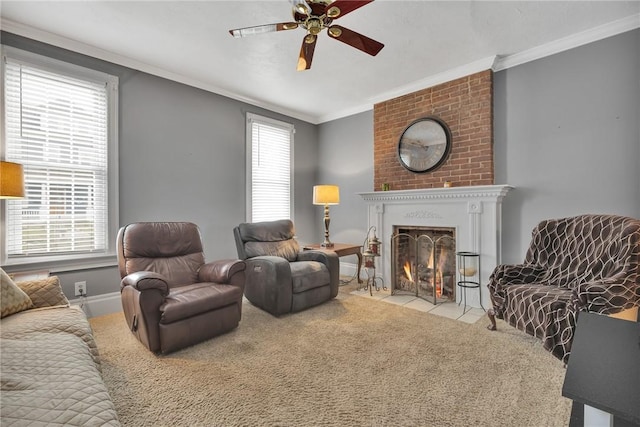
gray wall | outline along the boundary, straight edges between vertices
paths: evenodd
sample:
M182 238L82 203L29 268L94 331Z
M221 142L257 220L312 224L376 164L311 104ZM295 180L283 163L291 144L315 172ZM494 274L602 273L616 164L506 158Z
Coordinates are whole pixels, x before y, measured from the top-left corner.
M318 133L320 150L318 160L318 183L331 184L336 184L340 186L340 204L330 208L331 222L330 231L331 241L343 243L362 244L366 236L367 226L366 204L357 193L372 190L373 180L373 111L368 111L363 113L321 124ZM322 221L323 215L323 209L318 206L318 228L323 236L324 225ZM341 262L350 262L347 258ZM356 262L355 257L351 262Z
M1 43L113 74L120 78L119 95L119 225L137 221L191 221L199 225L203 236L206 260L237 257L232 231L233 227L245 219L245 113L249 111L295 124L294 171L295 223L300 242L313 242L320 238L318 208L312 204L312 187L316 184L318 147L318 126L198 89L3 32ZM97 269L57 273L67 296L72 297L74 281L86 280L89 296L119 291L119 275L115 266Z
M120 126L120 223L125 224L137 221L191 221L199 225L204 239L207 259L236 257L232 228L245 219L245 112L253 112L292 123L296 126L294 154L295 221L299 240L315 240L314 217L315 211L311 201L312 188L315 183L317 147L317 130L316 126L194 88L143 73L138 73L122 85L120 96L122 116Z
M530 241L531 230L542 219L576 215L586 213L612 213L640 218L640 29L626 33L496 73L494 79L495 183L512 185L517 188L504 199L504 222L503 261L507 263L521 262Z
M494 74L495 184L510 184L517 188L505 196L503 210L503 263L517 263L522 261L530 240L531 229L542 219L589 213L612 213L640 218L640 29L626 33L499 72ZM321 163L319 176L341 186L342 194L373 191L373 114L364 113L320 125L319 142ZM366 231L366 205L353 200L332 209L331 233L335 241L357 242ZM353 172L353 176L341 177L345 171Z

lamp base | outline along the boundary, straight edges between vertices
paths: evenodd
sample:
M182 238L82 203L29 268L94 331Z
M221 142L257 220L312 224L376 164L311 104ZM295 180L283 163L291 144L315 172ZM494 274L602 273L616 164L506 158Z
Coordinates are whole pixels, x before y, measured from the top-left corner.
M325 230L324 237L324 241L321 245L321 247L326 248L330 248L334 246L334 244L330 242L329 235L329 228L330 222L329 209L329 205L325 204L324 209L324 224Z

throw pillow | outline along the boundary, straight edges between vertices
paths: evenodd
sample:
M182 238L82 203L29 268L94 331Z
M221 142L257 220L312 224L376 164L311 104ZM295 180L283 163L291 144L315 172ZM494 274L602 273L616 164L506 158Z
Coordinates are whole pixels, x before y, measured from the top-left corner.
M32 307L32 302L26 293L20 289L3 269L0 269L0 305L1 310L0 317L3 318L12 314L28 309Z
M63 305L69 305L69 301L62 291L58 276L52 276L44 279L40 279L29 281L25 281L17 282L17 286L27 294L31 300L35 308L56 306Z

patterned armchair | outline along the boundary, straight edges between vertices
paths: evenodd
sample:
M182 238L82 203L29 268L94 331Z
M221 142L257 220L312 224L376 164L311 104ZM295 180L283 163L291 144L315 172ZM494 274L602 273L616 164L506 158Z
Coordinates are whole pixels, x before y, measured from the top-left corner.
M609 215L583 215L574 217L543 221L532 231L532 240L522 265L498 265L490 276L488 285L493 307L489 311L490 329L496 330L495 317L503 319L512 326L542 340L544 348L566 363L570 354L574 330L579 312L586 311L609 315L640 306L640 220L628 217Z

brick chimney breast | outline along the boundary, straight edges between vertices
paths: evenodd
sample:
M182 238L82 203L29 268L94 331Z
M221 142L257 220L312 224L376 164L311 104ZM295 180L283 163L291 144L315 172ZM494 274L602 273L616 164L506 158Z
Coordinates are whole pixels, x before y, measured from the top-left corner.
M454 187L465 186L492 185L494 181L493 150L493 131L492 70L487 70L379 103L374 105L374 191L381 191L383 183L389 184L390 190L405 190L443 187L448 180ZM426 116L436 116L443 120L451 130L452 138L452 148L449 156L442 166L432 172L416 173L406 170L400 163L397 156L398 140L407 126L415 120Z

